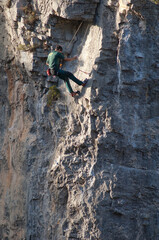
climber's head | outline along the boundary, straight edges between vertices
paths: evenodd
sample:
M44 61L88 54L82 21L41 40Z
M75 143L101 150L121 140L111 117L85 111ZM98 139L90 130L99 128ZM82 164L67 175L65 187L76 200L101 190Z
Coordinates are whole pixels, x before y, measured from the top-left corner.
M62 52L63 48L59 45L56 45L56 46L55 50L59 52Z

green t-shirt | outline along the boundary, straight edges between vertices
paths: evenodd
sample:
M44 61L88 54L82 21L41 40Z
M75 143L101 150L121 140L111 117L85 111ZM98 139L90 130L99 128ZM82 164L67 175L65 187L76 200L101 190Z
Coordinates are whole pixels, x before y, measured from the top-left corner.
M62 58L62 60L64 59L64 55L61 53L54 50L54 51L49 54L46 62L47 63L49 64L49 68L52 69L58 70L60 65L60 61Z

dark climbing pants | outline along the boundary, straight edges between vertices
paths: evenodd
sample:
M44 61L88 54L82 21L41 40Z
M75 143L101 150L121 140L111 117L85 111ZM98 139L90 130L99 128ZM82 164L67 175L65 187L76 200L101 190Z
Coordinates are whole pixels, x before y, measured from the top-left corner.
M58 72L58 74L56 75L60 76L58 77L64 80L65 82L69 92L72 93L73 91L73 90L70 84L69 79L70 79L79 85L81 85L84 83L78 79L70 72L59 69Z

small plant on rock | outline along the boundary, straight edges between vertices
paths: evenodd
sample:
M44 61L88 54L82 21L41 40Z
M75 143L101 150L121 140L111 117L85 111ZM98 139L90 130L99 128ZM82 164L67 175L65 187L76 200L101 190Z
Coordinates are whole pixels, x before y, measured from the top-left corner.
M30 25L34 25L34 23L38 20L38 16L37 16L35 11L31 9L33 8L32 7L29 3L29 5L27 5L21 8L25 15L24 23Z
M53 87L52 85L49 89L49 91L47 97L47 106L50 107L52 106L53 102L58 100L59 99L61 95L60 92L55 85Z
M32 13L32 6L29 4L23 7L21 7L21 10L25 13L23 14L28 15L31 11Z
M151 2L156 3L154 4L159 4L159 0L151 0Z
M37 17L35 12L30 12L32 13L29 13L26 17L24 21L25 24L32 25L38 20L38 17Z
M41 45L36 44L32 45L28 44L27 45L23 44L19 44L18 46L18 50L23 51L27 51L34 52L36 48L37 48Z

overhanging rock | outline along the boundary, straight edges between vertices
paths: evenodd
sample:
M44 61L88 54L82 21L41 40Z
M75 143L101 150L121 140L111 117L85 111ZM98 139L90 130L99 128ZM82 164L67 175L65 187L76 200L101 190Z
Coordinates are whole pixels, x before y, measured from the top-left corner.
M57 1L58 0L53 1L49 0L50 1L43 0L45 1L40 0L39 2L38 0L38 6L44 14L48 16L48 14L54 14L63 18L75 20L93 21L95 15L96 9L100 0L79 0L81 1L76 0L68 1L70 0L61 1L63 0ZM47 8L47 12L46 10Z

